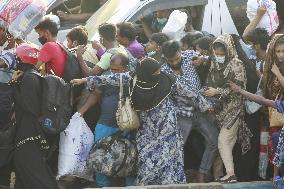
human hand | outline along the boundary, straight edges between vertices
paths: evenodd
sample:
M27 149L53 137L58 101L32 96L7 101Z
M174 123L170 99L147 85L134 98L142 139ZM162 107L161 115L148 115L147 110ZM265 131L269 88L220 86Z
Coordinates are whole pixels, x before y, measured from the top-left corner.
M71 84L74 86L81 85L87 83L87 79L85 78L81 79L74 79L70 81L70 85Z
M230 81L229 80L228 84L233 91L239 93L241 91L241 87L235 84L234 82Z
M217 89L210 87L209 86L208 91L207 89L204 93L205 96L211 97L215 96L219 94L219 91Z
M102 48L101 44L97 41L95 39L92 43L92 48L97 50L98 52L98 49Z
M16 81L25 73L22 71L18 70L17 72L16 70L12 76L12 81Z
M274 75L277 76L280 74L281 74L281 73L277 65L275 64L274 63L271 70Z
M77 56L77 57L81 57L85 52L87 48L87 46L83 45L79 45L77 48L76 52Z
M71 18L70 19L70 14L68 14L62 11L57 11L58 16L64 20L70 20Z
M256 15L260 17L262 17L266 12L267 11L265 7L259 7L257 10L257 11Z
M198 66L202 64L203 62L203 58L202 57L194 56L192 59L192 63L194 66Z

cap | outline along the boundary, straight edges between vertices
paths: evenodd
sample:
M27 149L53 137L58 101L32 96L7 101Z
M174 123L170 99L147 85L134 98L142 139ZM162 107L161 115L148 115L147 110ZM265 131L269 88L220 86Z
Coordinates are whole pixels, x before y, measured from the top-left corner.
M35 45L27 43L24 43L20 45L16 48L16 56L24 63L29 64L33 64L33 65L37 64L38 60L39 52L39 50Z

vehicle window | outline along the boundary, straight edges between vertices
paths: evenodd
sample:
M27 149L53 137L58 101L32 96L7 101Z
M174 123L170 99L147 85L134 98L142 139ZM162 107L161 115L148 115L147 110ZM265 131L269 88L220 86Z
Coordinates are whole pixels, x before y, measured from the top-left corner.
M246 4L247 0L226 0L226 3L233 20L234 23L237 29L239 34L242 35L246 27L249 23L249 21L246 15Z

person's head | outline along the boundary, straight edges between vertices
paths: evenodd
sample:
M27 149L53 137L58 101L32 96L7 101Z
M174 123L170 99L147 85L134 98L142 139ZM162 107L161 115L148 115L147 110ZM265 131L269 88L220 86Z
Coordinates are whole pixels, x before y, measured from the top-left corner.
M169 40L168 36L166 34L159 32L160 33L155 33L151 36L149 41L146 46L146 50L148 54L157 54L155 53L161 54L162 49L162 45L167 41Z
M274 48L275 57L276 57L278 62L283 63L284 63L284 36L280 37L275 43Z
M202 35L204 34L197 32L189 32L180 40L182 45L182 50L193 50L195 49L194 42L198 39L204 36Z
M99 26L100 43L106 47L107 46L110 44L114 43L116 40L116 31L117 33L116 26L113 24L108 23L104 23Z
M58 27L56 23L48 18L46 18L38 24L35 28L35 29L39 36L38 40L42 45L46 43L46 42L50 42L56 40L56 39L58 32Z
M0 46L2 46L6 43L7 39L7 38L6 34L7 30L6 24L2 21L0 21Z
M136 34L135 28L133 24L129 22L125 22L123 23L117 24L117 40L120 44L125 46L126 47L133 41L135 40L137 35Z
M163 9L165 10L160 10L156 11L156 17L159 18L164 18L168 19L168 18L170 14L170 9Z
M205 37L200 38L195 41L194 43L196 50L200 52L203 55L209 56L210 54L210 48L215 39L212 37L205 36Z
M148 57L141 60L140 64L138 64L135 71L137 75L137 82L143 84L143 83L152 84L156 84L158 80L158 77L160 73L160 66L159 62L152 58Z
M219 42L215 42L215 44L214 42L212 46L213 52L213 54L216 62L220 64L226 63L225 62L227 57L226 56L227 51L225 46L224 44Z
M114 55L113 55L110 62L110 69L112 73L122 73L128 71L129 61L128 57L125 55L121 53L119 53Z
M18 69L22 71L26 71L27 68L29 68L33 67L38 63L39 49L35 46L31 44L27 43L23 43L17 47L15 52L18 60L17 70Z
M266 29L262 28L256 28L255 30L251 31L248 35L248 42L255 50L257 55L266 51L270 40L270 37Z
M181 67L182 58L181 53L181 49L180 45L178 41L176 41L170 40L172 41L165 42L162 47L162 52L165 57L166 57L168 65L173 69L176 70L180 69Z
M67 35L66 37L67 39L67 47L70 49L77 47L79 45L87 45L88 41L88 34L85 28L81 26L80 27L76 27L71 30Z

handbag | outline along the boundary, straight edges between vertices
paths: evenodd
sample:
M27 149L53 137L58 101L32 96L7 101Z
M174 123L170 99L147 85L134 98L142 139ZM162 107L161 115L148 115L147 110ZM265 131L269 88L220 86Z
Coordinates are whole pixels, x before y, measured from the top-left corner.
M269 112L269 115L270 127L284 126L284 114L278 112L277 109L270 107L268 108ZM277 100L280 95L281 91L280 89L280 91L275 100Z
M257 112L257 111L263 106L255 102L251 101L247 99L245 102L246 113L247 112L249 114L253 114ZM263 96L263 92L260 86L260 85L262 81L262 77L261 77L258 84L257 88L257 92L255 94L259 96Z
M137 169L137 159L138 153L136 148L136 144L131 140L123 135L123 131L117 131L115 133L96 142L90 152L88 160L88 166L95 171L104 175L114 177L120 177L135 176Z
M131 97L133 90L134 87L137 80L137 79L136 75L133 80L133 87L131 92L129 87L129 92L130 96L126 97L123 97L123 90L122 73L120 76L120 88L119 97L118 108L116 113L116 117L117 123L119 127L122 131L126 131L135 130L139 128L140 124L139 118L137 112L132 108L131 101L130 97Z

